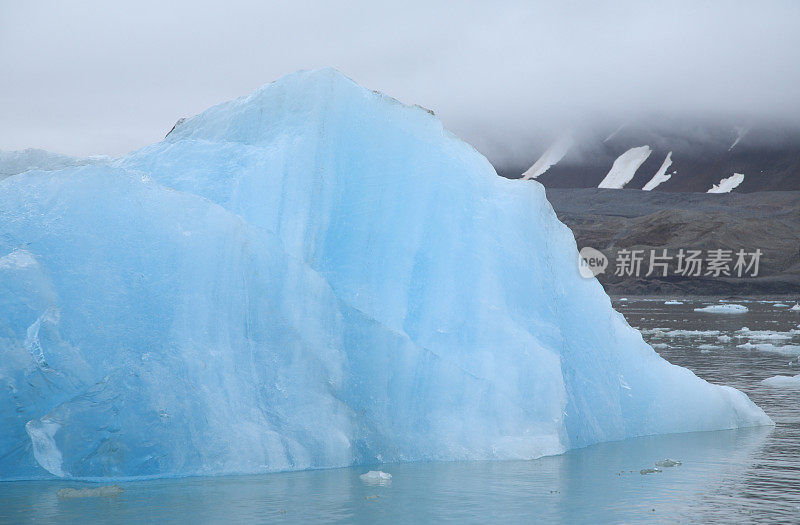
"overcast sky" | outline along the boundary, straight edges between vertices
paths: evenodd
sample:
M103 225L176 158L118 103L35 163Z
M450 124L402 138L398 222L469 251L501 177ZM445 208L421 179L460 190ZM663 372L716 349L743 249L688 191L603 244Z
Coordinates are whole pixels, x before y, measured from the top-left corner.
M179 117L196 114L211 105L244 94L291 71L332 65L365 86L435 110L448 127L498 162L525 147L542 131L554 133L592 117L613 122L653 110L675 115L706 113L800 121L800 1L657 2L451 2L274 2L238 1L32 2L0 0L0 150L36 147L74 155L121 154L161 139Z

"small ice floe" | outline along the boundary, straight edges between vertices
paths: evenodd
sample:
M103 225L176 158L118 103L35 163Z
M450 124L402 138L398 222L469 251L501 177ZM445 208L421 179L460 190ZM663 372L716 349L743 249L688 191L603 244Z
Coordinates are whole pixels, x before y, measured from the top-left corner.
M795 305L790 308L790 311L800 311L800 303L796 303Z
M380 484L387 484L391 482L392 476L391 474L381 471L370 471L366 473L359 476L361 480L367 483Z
M665 305L680 305L685 304L681 301L675 300L669 300L664 302Z
M800 345L777 345L770 343L753 343L749 341L746 343L737 345L738 348L750 350L756 350L766 352L776 353L789 356L795 356L800 355Z
M645 469L641 469L640 472L641 475L645 475L655 473L660 473L662 469L656 468L647 468Z
M682 462L674 460L668 458L666 459L655 462L655 467L670 468L682 465Z
M800 375L792 376L787 376L779 375L777 376L770 377L761 381L761 385L762 384L769 387L778 388L800 388Z
M619 299L620 302L624 302L628 301L628 298L624 297Z
M783 303L776 303L772 305L774 306L772 307L779 308L790 308L790 305Z
M735 336L738 338L745 338L753 340L770 340L777 341L790 340L794 335L792 331L786 332L763 330L748 330L748 331L739 333Z
M717 345L707 344L702 344L697 347L701 352L702 353L708 353L713 350L717 350L722 349L722 347Z
M699 312L719 314L741 314L746 313L749 311L747 307L742 305L734 304L723 304L721 305L712 305L700 308L695 308L694 311Z
M122 493L125 489L115 484L91 488L82 488L78 489L72 488L63 488L57 491L57 496L64 499L71 498L100 497L112 497L117 496Z
M723 342L729 342L733 339L729 336L724 334L722 335L717 336L718 341Z

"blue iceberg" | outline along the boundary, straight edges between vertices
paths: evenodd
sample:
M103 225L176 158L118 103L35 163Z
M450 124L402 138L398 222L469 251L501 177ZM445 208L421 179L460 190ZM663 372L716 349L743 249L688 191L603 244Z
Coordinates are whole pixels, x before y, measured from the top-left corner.
M535 458L598 442L644 435L772 424L763 411L736 389L711 384L659 357L613 308L597 280L580 277L573 234L556 217L540 183L499 178L486 158L448 132L431 112L360 87L333 69L298 72L178 124L163 141L116 160L44 171L28 171L0 180L0 478L108 478L261 472L420 460Z

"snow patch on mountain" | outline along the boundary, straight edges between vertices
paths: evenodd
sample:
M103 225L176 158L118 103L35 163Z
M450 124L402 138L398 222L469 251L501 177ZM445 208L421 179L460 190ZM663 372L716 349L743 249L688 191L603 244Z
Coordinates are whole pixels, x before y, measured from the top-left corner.
M646 160L652 151L648 145L631 148L621 155L615 160L611 169L603 180L597 187L602 188L621 189L632 179L638 169Z
M707 193L728 193L737 187L743 182L744 178L744 174L734 173L732 176L722 179L719 184L715 184L712 188L707 191Z
M735 127L734 132L736 133L736 137L734 141L728 149L730 152L741 140L747 133L749 130L749 128L739 127Z
M644 191L648 191L652 190L662 183L665 182L671 178L671 175L666 173L667 170L672 163L671 156L673 151L670 151L667 155L664 161L659 169L650 181L642 188Z
M548 169L562 160L568 151L574 144L574 140L571 135L567 134L556 140L532 166L528 170L523 173L522 178L524 180L534 179L545 173Z

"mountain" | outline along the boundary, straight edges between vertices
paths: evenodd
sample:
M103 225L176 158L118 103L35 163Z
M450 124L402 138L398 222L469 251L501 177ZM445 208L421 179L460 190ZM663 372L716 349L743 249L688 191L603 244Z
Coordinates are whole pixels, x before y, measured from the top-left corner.
M706 192L725 179L730 179L721 189L739 193L800 190L800 129L788 125L770 124L722 124L705 121L682 121L655 118L628 122L614 128L591 126L555 137L548 143L531 145L532 157L530 168L538 164L537 169L530 170L528 166L498 166L498 172L505 177L516 178L536 174L536 179L549 188L589 188L622 186L629 189L643 189L670 192Z

